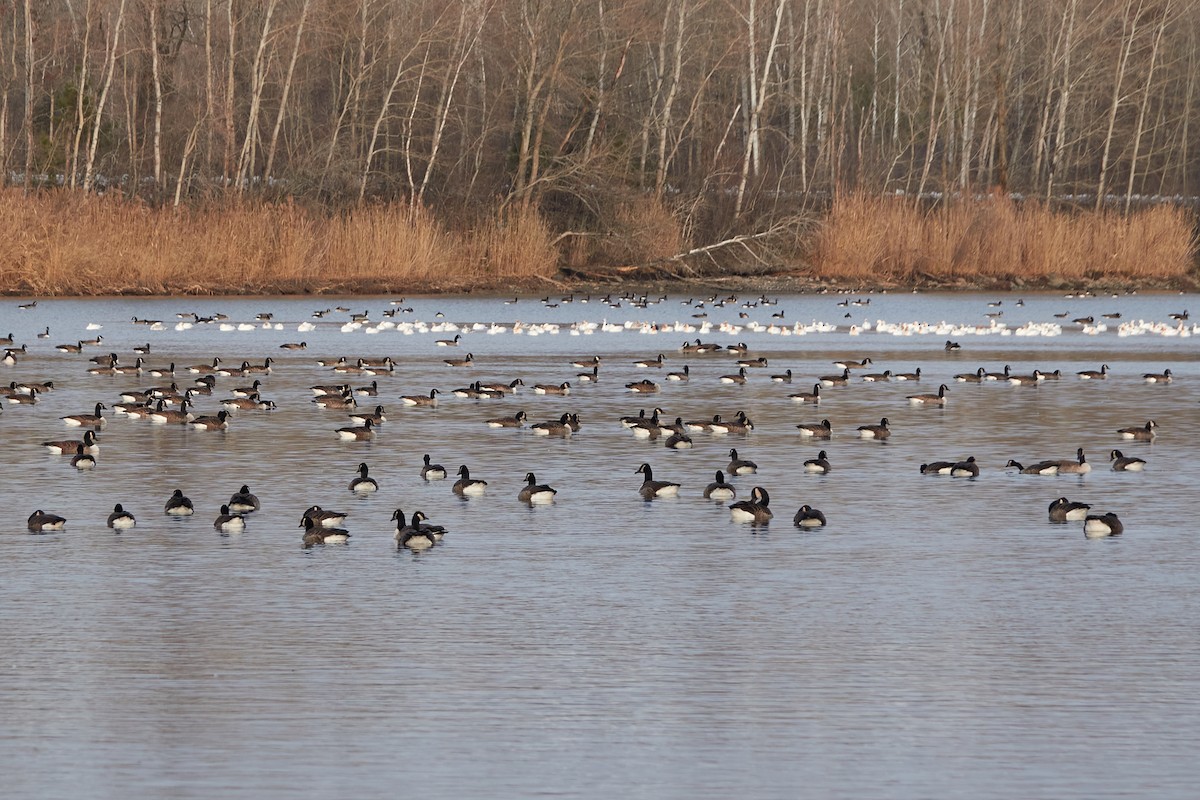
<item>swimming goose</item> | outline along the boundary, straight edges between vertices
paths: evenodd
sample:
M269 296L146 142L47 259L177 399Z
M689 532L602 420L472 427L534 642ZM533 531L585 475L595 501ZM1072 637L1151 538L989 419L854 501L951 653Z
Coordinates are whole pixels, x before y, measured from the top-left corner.
M172 495L166 502L164 506L164 514L171 516L191 516L194 512L194 507L192 501L184 495L180 489L175 489Z
M956 462L940 461L933 462L919 465L921 474L938 475L947 475L951 474Z
M47 325L42 333L37 334L38 338L46 339L50 337L50 329Z
M1042 372L1038 373L1039 379L1043 381L1050 380L1060 380L1062 376L1062 369L1056 369L1049 372Z
M250 492L248 485L243 484L240 489L231 496L228 502L228 507L234 512L239 514L250 513L259 510L260 506L260 502L256 495Z
M695 420L684 422L684 426L687 431L697 432L718 433L714 426L720 426L720 433L726 433L720 414L714 414L711 420ZM623 419L622 423L628 426L633 423L627 424ZM641 415L644 417L644 410Z
M96 460L92 454L86 452L82 443L77 446L75 454L71 461L71 466L78 470L90 470L94 468L96 464Z
M315 397L323 397L329 395L340 396L350 392L352 388L347 384L339 384L337 385L328 384L324 385L316 385L309 387Z
M629 422L622 420L622 424L628 428L636 439L657 439L662 433L662 423L659 415L664 412L662 408L656 406L650 417L641 416L634 418L627 418Z
M831 465L827 458L827 454L825 450L821 450L816 458L810 459L803 462L803 468L805 472L817 474L825 474L831 471Z
M958 382L975 383L981 383L986 379L986 372L983 367L979 367L975 373L962 373L954 375L954 380Z
M96 454L99 450L95 432L89 429L83 435L83 440L70 440L48 441L41 443L51 454L62 455L74 455L78 453L78 448L82 447L84 452L90 454Z
M543 395L566 396L570 394L571 385L568 381L557 385L549 384L537 384L532 388L535 394Z
M467 465L460 465L457 474L460 478L452 485L452 491L456 494L462 496L478 496L484 494L487 486L487 481L471 478Z
M971 456L963 461L955 463L951 469L950 473L952 477L978 477L981 472L974 456Z
M473 353L468 353L464 358L456 359L444 359L444 363L452 367L468 367L473 365L474 363Z
M1039 369L1034 369L1032 375L1010 375L1008 379L1010 384L1024 386L1036 386L1044 380L1043 375Z
M739 458L737 449L729 449L729 456L730 460L726 468L727 472L732 475L742 475L757 473L757 464L752 461Z
M693 447L694 443L691 437L684 433L676 431L670 434L664 443L664 446L669 449L688 449Z
M857 429L861 438L883 440L890 437L890 431L888 418L883 417L878 425L867 425L859 426Z
M824 527L827 523L825 515L819 510L813 508L806 504L800 507L793 519L794 526L803 528L814 527Z
M907 399L911 405L945 405L947 400L946 395L948 388L946 384L941 384L936 394L920 394L908 396Z
M920 381L922 371L920 367L917 367L915 371L910 373L896 373L892 375L892 379L896 381Z
M41 393L52 392L55 388L54 382L50 380L39 382L23 382L15 384L15 388L19 393L30 394L36 392Z
M729 375L723 375L718 378L721 383L743 385L747 382L745 367L740 367L738 373Z
M1069 501L1066 497L1061 497L1049 504L1049 521L1057 523L1072 521L1080 521L1086 518L1091 507L1090 504Z
M374 439L374 423L369 419L364 421L362 426L349 426L336 429L336 432L339 438L345 441L368 441Z
M674 371L667 373L666 378L668 381L685 382L690 380L690 366L685 364L681 371Z
M1156 435L1155 430L1157 423L1153 420L1149 420L1144 427L1130 427L1119 429L1118 433L1122 439L1141 441L1150 441L1154 439Z
M727 345L724 350L729 353L744 355L748 352L748 345L744 342L738 342L740 343Z
M729 506L732 521L759 525L767 524L773 517L773 513L769 508L769 494L763 487L755 486L751 491L751 496L749 500L741 501L734 503Z
M576 374L576 379L582 383L593 383L598 382L598 366L593 366L590 372L581 372ZM669 375L667 379L672 379Z
M368 385L360 386L354 389L353 393L358 396L374 397L378 395L378 380L374 380Z
M357 402L347 387L342 394L338 395L328 394L315 397L312 401L317 407L325 409L338 410L352 409L357 407Z
M219 357L214 357L211 364L198 364L187 367L188 372L195 374L206 374L204 375L214 374L218 371L221 360Z
M436 388L430 389L429 396L421 395L404 395L399 397L404 405L413 406L435 408L438 404L437 394L441 391Z
M246 529L246 520L238 513L229 513L229 506L221 506L221 512L212 524L213 527L227 534L235 534Z
M1101 515L1089 515L1085 517L1084 532L1087 538L1098 538L1123 534L1123 525L1115 513L1109 512Z
M571 362L571 366L581 369L590 368L597 369L601 362L600 356L593 355L590 359L581 359Z
M60 418L66 425L74 427L102 427L107 424L107 420L101 416L101 411L107 407L102 403L97 403L93 414L81 414L64 416Z
M27 526L30 531L35 532L57 531L64 530L66 519L58 515L47 513L39 509L32 513L27 520Z
M135 360L135 364L131 366L119 366L115 365L111 368L112 374L131 375L140 375L143 371L144 359L139 356Z
M1006 381L1010 379L1011 375L1011 366L1006 364L1001 372L991 372L985 373L985 379L989 381Z
M765 356L752 359L741 359L736 362L737 366L745 368L764 368L768 366L768 360Z
M131 513L124 510L122 504L119 503L114 506L113 512L107 518L107 527L115 529L129 529L134 527L136 523L135 517Z
M1026 466L1019 462L1010 459L1005 466L1018 468L1020 474L1047 475L1058 475L1060 464L1057 460L1045 460Z
M947 340L944 345L944 350L948 352L958 351L962 349L960 343L949 340Z
M656 393L661 389L658 385L652 381L643 379L639 381L628 383L624 387L634 393Z
M353 492L360 493L368 493L378 491L378 485L376 481L368 475L369 469L367 463L363 462L358 465L357 471L358 476L350 481L348 485L348 489Z
M222 410L215 415L197 417L189 423L194 429L212 431L225 431L228 427L229 412Z
M20 392L15 389L15 382L10 382L10 387L0 393L6 403L13 404L25 404L29 405L34 404L38 401L38 393L36 389L28 392Z
M1077 376L1082 380L1101 380L1106 379L1109 371L1109 367L1107 364L1103 364L1099 370L1087 370L1076 372Z
M787 383L791 383L793 376L792 370L789 368L784 373L772 375L771 378L772 382Z
M431 463L431 458L430 454L424 454L423 459L423 465L420 471L421 477L427 481L444 480L447 474L445 469L442 465Z
M821 439L827 439L831 438L831 422L827 419L823 419L821 423L811 424L799 424L796 426L802 436Z
M821 385L828 387L848 385L850 377L850 368L844 368L842 375L834 375L822 376L819 378Z
M548 504L553 502L557 491L548 485L538 483L534 473L528 472L525 477L527 485L521 489L518 495L519 501L531 504Z
M308 548L320 544L346 543L351 535L346 529L318 526L312 518L307 516L302 519L299 527L305 528L302 539L303 547Z
M712 424L712 430L714 433L723 432L729 434L742 435L746 435L754 430L754 424L747 416L744 411L738 411L733 420L717 422L715 420Z
M798 393L790 394L789 398L796 402L818 404L820 400L821 383L814 384L812 393Z
M506 417L488 419L486 423L489 427L496 428L522 428L527 418L526 412L522 410L512 416Z
M195 420L194 415L188 410L189 400L185 398L181 401L178 409L167 408L166 400L159 400L154 410L147 415L151 422L155 424L188 424Z
M486 392L505 394L517 394L517 386L524 386L523 380L518 378L506 383L501 382L491 383L480 383L480 389Z
M1059 460L1059 474L1083 474L1091 471L1091 465L1086 462L1083 449L1078 447L1076 460Z
M435 341L436 346L449 347L447 346L457 347L461 339L461 334L457 334L451 339L439 339Z
M421 510L414 513L410 524L405 524L403 509L396 509L392 517L396 524L394 536L399 546L416 551L424 550L433 546L441 539L445 532L443 526L426 526L421 523L427 518Z
M1143 380L1147 383L1170 383L1173 379L1172 373L1170 369L1166 369L1161 373L1149 373L1143 374Z
M733 499L736 495L736 491L735 487L727 483L722 471L717 470L713 482L707 485L703 494L704 498L716 500L728 500Z
M890 370L886 370L881 373L873 373L865 374L861 377L863 382L887 382L891 380L892 374Z
M841 368L845 370L866 368L872 364L872 360L868 357L858 361L852 359L848 360L841 360L833 362L834 366Z
M61 352L68 353L80 353L83 348L83 342L78 340L76 344L69 344L67 343L56 345L55 349Z
M371 420L374 426L386 422L385 409L383 405L377 405L373 412L362 411L349 414L348 417L351 421L360 424L365 424L366 420Z
M1143 471L1147 462L1143 459L1135 457L1125 457L1120 450L1113 449L1110 454L1110 459L1112 462L1112 469L1115 471Z
M633 361L634 366L640 368L660 368L664 366L665 358L664 354L659 353L656 359L650 360Z
M278 348L293 351L305 350L308 346L305 340L300 342L289 342L280 345Z
M247 396L230 398L220 401L220 405L224 408L231 411L250 410L256 409L260 407L261 399L256 392Z
M564 413L558 420L549 420L537 423L530 426L533 433L540 436L555 436L564 438L569 436L573 433L573 429L571 425L571 414Z
M261 380L256 379L248 386L237 387L231 390L232 396L236 398L244 398L259 394L262 384Z
M338 512L324 509L318 505L312 505L302 513L302 523L305 518L313 520L315 526L332 528L341 525L345 520L348 514L344 512Z
M654 480L652 469L648 463L643 463L634 473L644 475L644 479L639 489L639 493L643 499L648 501L658 497L676 497L681 484L672 482Z

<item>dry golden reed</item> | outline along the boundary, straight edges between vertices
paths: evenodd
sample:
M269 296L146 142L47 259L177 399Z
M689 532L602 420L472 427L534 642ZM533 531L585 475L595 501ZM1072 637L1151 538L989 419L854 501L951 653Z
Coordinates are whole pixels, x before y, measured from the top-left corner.
M289 204L226 204L214 207L154 209L134 201L53 191L26 197L15 191L0 194L0 279L8 290L44 294L287 292L341 290L413 290L477 285L483 282L553 276L558 256L548 227L534 211L509 212L466 233L448 231L425 209L402 204L371 206L338 215L323 214Z
M1017 203L1002 197L950 202L931 208L910 199L849 193L838 197L819 228L812 257L815 272L823 277L867 283L954 279L1009 281L1016 279L1034 282L1055 278L1069 281L1101 278L1161 280L1184 277L1196 262L1195 221L1188 212L1169 205L1155 206L1125 214L1115 211L1054 211L1037 202Z

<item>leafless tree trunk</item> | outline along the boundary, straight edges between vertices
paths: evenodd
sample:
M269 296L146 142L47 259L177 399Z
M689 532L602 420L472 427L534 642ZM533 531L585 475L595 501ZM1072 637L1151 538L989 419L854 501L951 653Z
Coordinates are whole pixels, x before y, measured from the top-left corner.
M749 0L749 11L747 17L749 61L747 75L749 90L749 123L740 179L736 196L734 216L739 218L744 210L746 189L751 171L758 172L761 167L760 160L761 116L769 93L768 84L775 52L778 42L786 0L778 0L769 46L763 58L761 78L756 68L755 30L758 24L755 15L756 0Z
M264 183L272 179L277 146L287 108L289 98L303 34L310 7L310 0L303 0L299 19L296 28L296 33L279 103L279 107L269 143L263 175Z
M1164 33L1171 14L1171 0L1166 0L1159 10L1160 20L1152 47L1142 99L1140 104L1133 138L1124 210L1129 211L1131 205L1137 169L1140 147L1145 128L1145 121L1158 60L1158 56Z
M127 0L120 0L117 17L111 28L112 34L107 40L106 52L107 56L102 87L97 102L88 150L83 187L85 191L90 191L93 186L95 170L95 162L102 125L101 120L115 71Z

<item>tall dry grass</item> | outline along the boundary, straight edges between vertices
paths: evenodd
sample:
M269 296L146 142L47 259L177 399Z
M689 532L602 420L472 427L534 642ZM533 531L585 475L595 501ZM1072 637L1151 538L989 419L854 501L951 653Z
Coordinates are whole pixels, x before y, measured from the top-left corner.
M24 196L19 192L0 193L0 281L7 290L41 294L280 292L344 290L412 290L466 286L554 275L558 256L548 227L535 212L525 211L502 215L468 231L449 231L426 209L403 205L372 206L341 215L329 215L287 204L237 204L187 209L153 209L136 202L64 192Z
M867 283L957 279L1034 282L1057 278L1068 281L1108 278L1139 280L1166 280L1183 277L1194 267L1196 254L1195 221L1190 213L1172 206L1156 206L1126 214L1110 211L1055 211L1037 202L1018 203L1003 197L947 203L932 209L910 199L848 193L837 198L819 228L811 256L815 271L822 277Z

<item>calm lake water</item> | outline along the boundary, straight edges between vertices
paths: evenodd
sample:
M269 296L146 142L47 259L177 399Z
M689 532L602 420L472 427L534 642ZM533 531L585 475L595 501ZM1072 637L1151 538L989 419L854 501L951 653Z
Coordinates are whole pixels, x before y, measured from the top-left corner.
M1166 294L1092 298L878 294L865 306L839 306L842 296L783 296L775 306L694 309L676 298L645 308L495 298L322 298L46 300L24 311L12 297L0 303L0 331L29 346L14 366L0 366L0 383L55 380L56 392L0 411L0 632L0 768L7 797L508 797L651 798L914 797L1194 798L1200 775L1200 545L1191 514L1200 485L1192 441L1200 427L1200 338L1118 334L1117 325L1141 319L1162 324L1200 299ZM237 413L224 434L108 416L95 471L79 473L39 443L81 435L58 417L116 403L122 390L169 383L147 375L90 376L88 358L149 343L148 365L277 360L261 391L279 410ZM335 375L316 358L393 356L397 370L375 377L388 419L371 443L338 440L347 413L314 407L310 385L373 380ZM685 420L747 412L757 427L748 437L695 434L692 450L634 439L616 420L656 405ZM732 522L727 507L700 497L733 446L759 473L731 479L743 500L757 484L769 490L775 522L763 529ZM922 370L922 382L860 383L826 390L818 408L792 402L840 358L872 358L870 372ZM1060 495L1120 514L1124 536L1087 540L1081 522L1049 524L1046 506ZM877 332L877 320L975 326L1062 323L1061 336L978 335L962 328L901 337ZM349 544L302 548L299 517L310 504L348 512ZM401 408L398 396L518 378L527 385L505 400L465 400L444 393L437 409ZM582 430L566 441L485 427L483 420L524 410L533 422L578 412ZM396 548L390 516L397 506L449 529L441 544L420 554ZM717 381L737 369L732 354L683 356L681 343L748 343L750 356L768 358L743 387ZM1010 366L1015 374L1062 369L1063 379L1032 387L954 383L954 374ZM217 509L244 483L263 501L239 536L213 530ZM1095 469L1087 475L1017 475L1005 462L1071 458L1081 446ZM346 312L311 320L312 311L340 305L425 326L344 331ZM640 463L683 486L677 498L643 502L638 496ZM977 480L919 474L920 463L973 456L983 468ZM554 505L529 508L516 500L526 471L559 489ZM490 483L486 495L462 501L450 491L458 464ZM64 532L31 536L25 518L38 507L69 518ZM801 533L790 522L802 502L823 510L829 527ZM161 509L175 487L196 502L194 518L168 519ZM1115 431L1154 419L1161 426L1153 443L1123 442ZM835 433L826 444L800 438L794 425L829 418ZM911 407L905 396L951 386L946 408ZM207 415L245 378L224 377L196 409ZM365 461L381 491L358 498L346 486ZM116 502L137 515L137 528L116 534L104 522ZM226 313L229 322L177 329L177 312ZM1113 447L1149 462L1142 474L1108 469ZM579 385L572 359L601 356L600 381ZM425 483L419 474L424 452L451 471L449 480ZM888 443L858 439L856 427L890 418ZM1070 319L1121 313L1093 336ZM52 346L101 335L102 346L67 355ZM661 383L658 395L632 395L624 384L647 376ZM834 470L807 475L801 464L825 448ZM573 384L570 397L535 396L533 384ZM465 325L458 349L434 345L456 332L423 327ZM837 332L794 334L795 322L839 325ZM1075 371L1111 366L1107 381L1078 381ZM668 384L661 374L688 364L692 380ZM1174 383L1147 385L1140 376L1170 368ZM636 369L631 362L662 354L666 369ZM476 366L453 369L442 362L470 351ZM133 317L163 320L161 331L130 323ZM719 323L778 327L721 332ZM792 385L768 380L791 368ZM254 322L265 311L280 330Z

